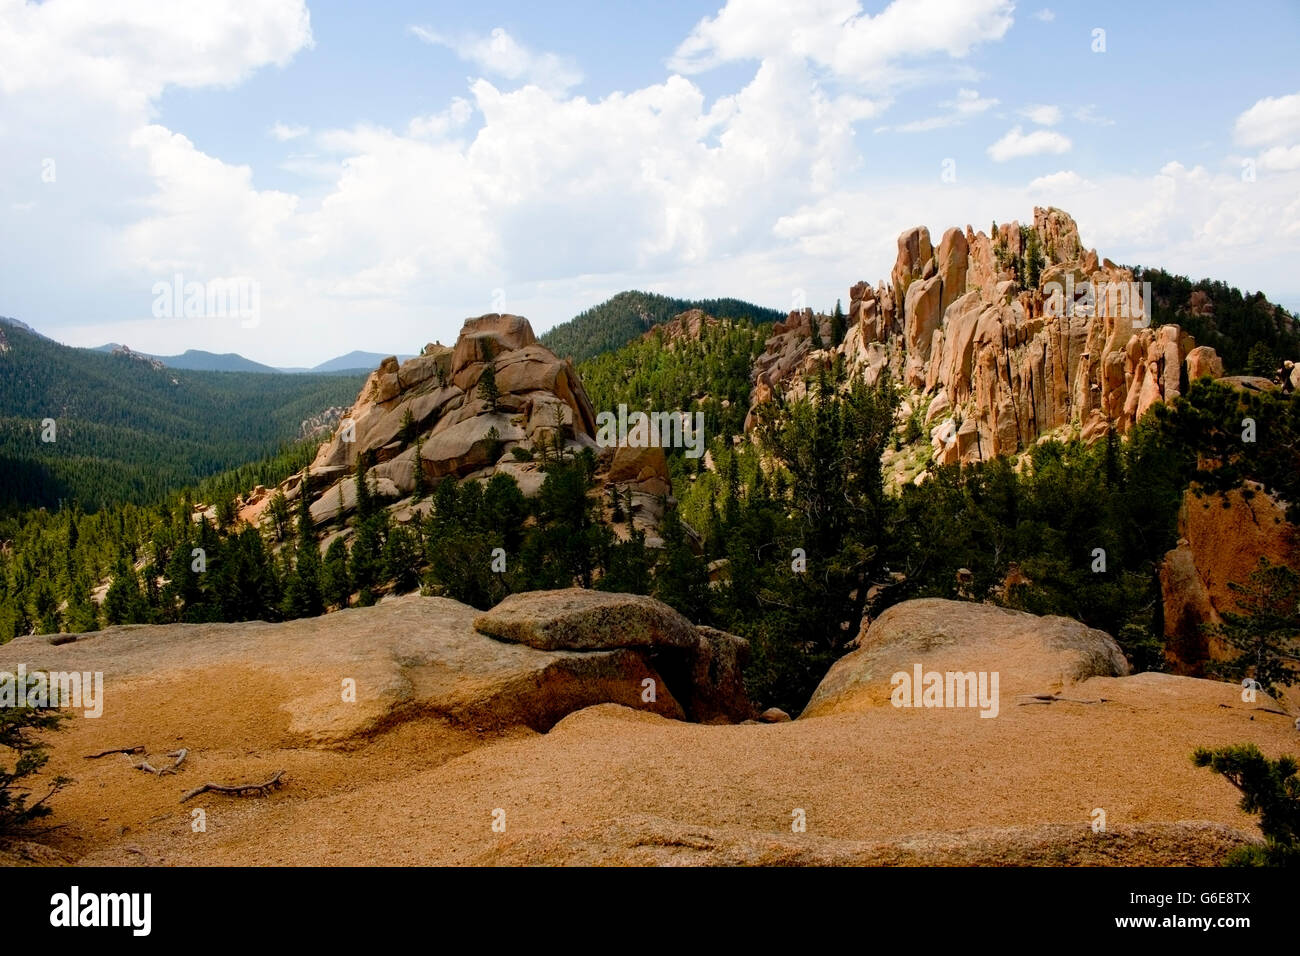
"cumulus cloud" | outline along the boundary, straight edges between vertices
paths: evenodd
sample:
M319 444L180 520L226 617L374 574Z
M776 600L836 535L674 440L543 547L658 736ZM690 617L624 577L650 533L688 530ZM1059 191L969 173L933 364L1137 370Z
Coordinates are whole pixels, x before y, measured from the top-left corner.
M1035 130L1025 135L1020 126L1016 126L994 143L987 148L986 153L996 162L1004 162L1014 159L1046 154L1059 154L1067 152L1073 147L1071 141L1062 134L1047 130Z
M150 77L134 74L134 51L159 27L150 18L115 57L83 35L70 36L40 11L79 0L53 0L39 8L0 1L0 81L15 92L0 99L0 203L25 241L0 257L3 310L43 327L46 315L86 315L86 326L60 325L61 337L92 345L110 339L160 353L205 346L283 364L308 364L354 347L400 352L454 337L463 317L501 307L530 316L539 331L626 287L690 296L737 295L785 308L798 288L826 308L855 280L887 276L900 230L922 222L933 228L1029 217L1034 202L1061 205L1077 217L1086 242L1118 261L1152 262L1256 285L1281 274L1300 250L1300 207L1295 148L1278 142L1258 157L1270 174L1245 184L1235 170L1168 164L1156 174L1119 176L1064 170L1017 183L992 182L965 162L956 184L918 174L891 181L871 169L872 151L854 137L856 123L879 115L893 94L875 71L886 61L904 75L915 58L957 57L1005 32L1011 4L897 0L873 17L852 0L815 0L797 17L733 0L694 29L678 53L692 69L727 60L757 61L735 89L706 93L691 75L674 75L627 92L574 96L576 66L557 66L515 39L469 38L448 45L484 72L459 95L392 124L312 125L311 152L276 161L307 176L301 194L265 188L255 173L163 124L153 110L160 89L207 75L220 88L311 44L296 2L258 4L279 33L259 38L264 53L223 58L244 29L238 15L209 33L214 51ZM151 319L151 284L176 272L197 280L250 274L261 286L263 322L253 334L232 323ZM992 160L1068 152L1071 142L1058 131L1017 126L987 149ZM11 35L21 35L76 82L54 86L3 53ZM997 102L967 85L939 105L954 123L989 113ZM69 285L50 279L49 263L77 263L82 282ZM59 161L58 183L42 185L37 161L52 152ZM857 42L842 48L837 35L847 25ZM176 22L165 29L187 38L192 28ZM901 15L927 17L910 26Z
M1002 38L1013 23L1011 0L894 0L875 17L865 13L857 0L812 0L805 4L774 4L758 0L729 0L716 16L703 18L679 46L668 63L672 69L688 74L703 72L726 62L793 56L812 62L841 78L864 81L882 78L889 64L906 59L936 54L962 58L978 45Z
M1286 171L1300 169L1300 144L1289 147L1276 146L1265 151L1259 156L1258 165L1263 169L1275 171Z
M1055 12L1049 8L1042 8L1034 13L1032 16L1036 19L1042 22L1053 22L1055 18Z
M1035 178L1028 185L1028 190L1032 192L1051 192L1063 189L1075 189L1093 186L1090 182L1072 170L1064 170L1054 173Z
M462 59L474 64L489 74L509 80L534 84L548 90L563 91L582 83L583 76L573 60L549 52L537 53L520 43L503 28L497 27L486 36L470 34L450 37L423 26L411 26L410 32L428 44L446 47Z
M4 30L0 30L0 90L9 95L40 90L67 92L74 90L92 98L113 101L121 107L140 109L168 87L233 86L264 64L285 65L299 50L312 45L309 17L304 0L238 0L177 10L154 0L120 0L111 4L90 0L54 0L36 5L8 0L3 5Z
M1283 96L1262 98L1239 115L1234 125L1234 138L1240 144L1246 146L1258 146L1271 144L1282 140L1300 137L1300 92Z

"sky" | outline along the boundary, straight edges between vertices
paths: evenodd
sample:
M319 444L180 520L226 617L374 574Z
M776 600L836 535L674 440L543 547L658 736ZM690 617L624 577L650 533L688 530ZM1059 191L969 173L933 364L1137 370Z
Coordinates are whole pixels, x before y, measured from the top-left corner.
M229 350L275 366L308 366L352 349L411 354L430 341L452 342L465 317L503 310L527 316L538 333L627 288L691 298L733 296L784 310L804 304L829 311L854 282L888 276L901 230L1032 219L1034 205L1058 205L1077 218L1084 243L1114 261L1212 277L1300 309L1300 3L1020 3L1009 0L724 0L654 3L373 3L284 0L0 0L0 311L72 346L119 342L152 354Z

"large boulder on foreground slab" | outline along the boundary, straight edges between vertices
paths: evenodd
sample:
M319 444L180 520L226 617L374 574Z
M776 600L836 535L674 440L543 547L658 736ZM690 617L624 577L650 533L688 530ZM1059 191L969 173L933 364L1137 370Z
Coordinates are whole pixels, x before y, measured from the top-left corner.
M495 607L475 619L474 626L481 632L496 638L541 649L591 650L616 647L649 646L695 647L699 641L695 628L687 619L667 605L646 596L571 588L559 590L526 592L511 594Z
M918 599L897 604L874 620L860 640L858 648L837 661L816 689L800 719L891 704L892 676L899 671L912 675L917 664L924 672L997 673L1001 708L1013 706L1016 696L1057 693L1074 683L1096 676L1127 676L1129 665L1115 641L1106 633L1068 618L1036 615L989 605L938 599Z
M498 639L545 650L587 651L634 648L643 651L649 664L666 676L671 694L681 702L689 718L697 721L740 720L752 715L752 707L744 691L742 671L750 650L746 639L707 627L697 628L670 606L647 596L572 588L512 594L473 622L478 631Z

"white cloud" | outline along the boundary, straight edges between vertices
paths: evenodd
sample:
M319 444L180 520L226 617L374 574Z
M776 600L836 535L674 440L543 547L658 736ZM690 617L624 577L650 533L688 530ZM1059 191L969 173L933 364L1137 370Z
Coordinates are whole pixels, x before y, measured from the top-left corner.
M1055 13L1049 8L1042 8L1034 13L1032 16L1036 19L1042 22L1052 22L1055 18Z
M1001 138L987 148L986 153L996 162L1003 162L1013 159L1045 154L1060 154L1069 151L1072 147L1071 141L1061 133L1045 130L1036 130L1024 135L1020 126L1016 126Z
M285 142L298 138L309 132L309 127L301 125L288 125L277 122L268 131L271 136L278 141Z
M1278 146L1270 148L1260 155L1258 159L1258 166L1263 169L1277 171L1286 171L1300 169L1300 144L1289 147Z
M1037 125L1051 126L1058 124L1062 118L1062 112L1059 106L1052 105L1032 105L1023 108L1017 112Z
M1300 137L1300 92L1283 96L1262 98L1239 115L1234 126L1234 139L1240 144L1246 146L1257 146L1275 143L1281 140Z
M115 103L119 109L140 109L167 87L232 86L265 64L285 65L297 51L312 45L309 17L304 0L232 0L218 4L193 5L179 10L161 0L120 0L111 4L92 0L52 0L38 5L8 0L1 6L5 29L0 31L0 90L9 95L37 91L75 92Z
M521 44L503 28L497 27L486 36L469 34L450 38L423 26L411 26L410 32L428 44L447 47L463 60L473 63L488 73L502 78L530 83L551 91L564 91L582 82L582 73L570 59L551 53L536 53Z
M1090 188L1093 184L1072 170L1064 170L1056 173L1046 175L1033 179L1028 185L1027 189L1031 192L1048 192L1066 189Z
M272 160L306 175L301 195L258 187L257 171L224 160L157 121L153 86L131 73L133 43L117 58L74 74L71 90L36 79L11 80L17 61L0 56L0 83L14 82L16 93L0 98L0 200L25 242L6 244L0 267L4 311L44 327L48 315L60 316L59 337L93 346L110 339L160 354L196 347L239 352L278 364L308 364L353 347L400 352L454 337L464 316L493 310L496 290L505 290L507 309L529 316L539 331L624 287L688 296L739 295L784 309L796 287L827 308L856 280L887 277L902 228L1028 219L1035 202L1060 205L1077 217L1086 242L1117 261L1152 263L1272 291L1300 252L1300 201L1294 147L1274 146L1258 158L1270 172L1249 185L1227 166L1168 164L1155 175L1111 176L1065 170L1002 186L964 162L957 184L918 172L883 182L853 128L888 103L889 88L855 84L886 58L904 75L916 59L963 49L940 19L935 37L914 36L893 11L946 13L971 26L963 5L897 2L870 18L852 0L816 0L804 34L779 10L723 43L760 51L751 77L738 90L715 97L684 76L605 96L572 96L560 81L537 82L542 67L516 68L469 44L467 58L508 82L477 79L460 95L387 127L365 124L310 130L310 151ZM262 286L262 325L251 332L232 322L148 319L152 282L178 271L190 280L250 274ZM20 33L55 63L89 63L90 38L47 36L24 25L36 8L0 4L0 39ZM268 58L181 65L175 77L211 73L222 86L310 41L286 14L278 41L263 37ZM993 160L1069 151L1068 138L1025 123L988 148ZM955 97L941 104L953 121L989 114L996 102L964 78ZM834 29L850 21L900 45L868 54L839 48ZM60 165L57 184L42 185L33 158L54 153ZM214 35L218 52L243 29L236 17ZM1003 4L980 5L989 12L981 37L996 34ZM80 284L60 281L70 262L86 265ZM785 47L810 50L791 57L770 32L785 26ZM706 45L692 60L735 53ZM96 68L120 83L93 83ZM69 327L76 314L95 324Z
M804 4L774 4L759 0L729 0L715 16L702 19L677 49L668 64L672 69L688 74L703 72L725 62L794 56L815 63L843 79L862 81L886 79L887 66L900 60L938 54L961 58L982 43L1002 38L1012 24L1012 0L894 0L876 16L864 13L858 0L812 0Z

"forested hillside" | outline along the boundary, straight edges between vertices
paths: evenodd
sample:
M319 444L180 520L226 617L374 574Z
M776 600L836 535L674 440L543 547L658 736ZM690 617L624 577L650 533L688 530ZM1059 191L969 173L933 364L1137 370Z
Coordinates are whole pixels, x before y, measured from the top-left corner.
M616 410L620 403L632 410L705 412L705 436L741 434L748 405L752 366L771 330L770 324L755 325L747 319L737 322L722 321L704 325L698 338L676 337L667 345L668 335L662 328L613 352L590 358L579 364L579 375L596 410Z
M301 422L332 406L347 406L355 398L362 379L357 376L319 375L281 376L247 372L184 371L162 368L139 358L71 348L11 325L5 325L0 353L0 514L31 506L52 507L75 500L87 511L112 503L157 501L168 492L224 470L271 456L286 443L299 439ZM52 418L53 432L42 423Z
M540 336L540 341L559 356L572 358L577 362L618 349L637 338L653 327L687 310L697 308L719 318L746 319L755 324L775 322L786 317L777 310L730 298L698 300L689 300L636 291L621 292Z
M1271 376L1282 360L1300 356L1300 323L1295 315L1269 301L1262 292L1247 295L1221 281L1202 279L1197 281L1156 268L1144 268L1134 267L1135 279L1151 283L1154 302L1153 325L1176 324L1192 335L1198 344L1212 346L1223 361L1227 374L1250 374Z

